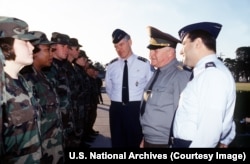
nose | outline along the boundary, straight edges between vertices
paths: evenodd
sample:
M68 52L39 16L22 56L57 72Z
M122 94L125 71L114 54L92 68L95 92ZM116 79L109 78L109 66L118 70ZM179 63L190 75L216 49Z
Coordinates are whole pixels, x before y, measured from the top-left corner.
M31 43L32 42L28 41L27 44L32 51L33 51L34 47Z

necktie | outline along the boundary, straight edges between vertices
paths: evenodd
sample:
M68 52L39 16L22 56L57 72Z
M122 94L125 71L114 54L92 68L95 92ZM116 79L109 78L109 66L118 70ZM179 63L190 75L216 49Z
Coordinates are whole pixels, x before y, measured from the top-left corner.
M147 89L146 93L144 92L143 102L141 108L141 116L144 114L145 110L146 103L148 98L150 95L152 91L152 88L157 79L160 72L160 71L159 67L155 73L154 79L152 81L149 87L148 86L148 91Z
M194 76L193 71L192 69L192 73L191 73L189 81L191 81L193 78Z
M127 60L123 61L125 62L124 64L123 77L122 92L122 102L125 104L129 102L129 90L128 86L129 88L128 83L128 73Z

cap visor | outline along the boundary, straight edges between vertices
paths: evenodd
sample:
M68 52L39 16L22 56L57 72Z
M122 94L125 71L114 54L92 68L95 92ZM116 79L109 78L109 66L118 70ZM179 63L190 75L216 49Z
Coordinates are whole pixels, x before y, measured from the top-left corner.
M152 50L159 49L164 47L166 46L160 46L152 45L148 45L147 48Z
M19 34L21 35L17 35L13 36L13 38L23 40L34 40L38 39L38 38L31 34Z

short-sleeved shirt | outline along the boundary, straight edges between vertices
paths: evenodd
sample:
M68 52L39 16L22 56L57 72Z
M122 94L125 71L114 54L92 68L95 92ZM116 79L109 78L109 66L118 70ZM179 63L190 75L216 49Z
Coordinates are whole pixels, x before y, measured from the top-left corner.
M143 90L151 77L153 73L152 67L151 66L148 60L139 56L133 54L127 59L128 69L129 91L129 101L140 101L143 93ZM117 58L112 61L108 65L105 77L105 83L106 91L109 97L112 101L121 102L122 102L122 86L123 76L124 60L125 59Z
M192 140L190 147L215 147L220 142L225 144L229 144L233 139L235 135L235 126L233 121L233 117L235 105L236 97L236 91L235 82L230 71L227 68L214 54L203 57L196 65L193 70L194 74L194 78L188 83L186 87L181 94L179 105L176 114L174 122L173 131L174 137L186 140Z

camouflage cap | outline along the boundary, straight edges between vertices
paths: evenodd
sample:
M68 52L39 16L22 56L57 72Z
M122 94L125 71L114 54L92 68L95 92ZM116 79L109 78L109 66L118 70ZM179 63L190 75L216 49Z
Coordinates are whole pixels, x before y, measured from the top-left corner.
M38 39L33 35L28 33L28 24L24 21L17 18L11 17L0 16L0 38L4 38L9 37L16 39L25 40L33 40Z
M84 50L80 50L80 52L78 58L83 57L83 58L87 58L88 60L88 56L87 56L85 51Z
M56 44L60 44L69 45L69 43L70 37L68 35L56 32L53 32L52 34L51 41L55 43Z
M96 68L91 62L88 67L88 69L91 69L96 70Z
M49 41L45 33L44 33L40 31L30 31L28 32L38 38L37 40L31 41L32 45L40 45L41 44L45 45L48 44L46 45L53 44L55 43L50 41Z
M77 39L75 38L70 38L69 42L69 46L81 47L83 46L79 44Z

